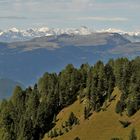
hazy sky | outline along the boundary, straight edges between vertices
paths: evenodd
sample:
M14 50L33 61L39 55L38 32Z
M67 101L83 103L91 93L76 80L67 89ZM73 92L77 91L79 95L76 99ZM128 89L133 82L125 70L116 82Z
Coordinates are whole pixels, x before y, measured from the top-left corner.
M23 28L38 27L43 26L54 27L54 28L58 27L62 28L71 27L79 27L84 25L89 27L93 29L116 28L119 28L128 31L133 31L140 30L140 0L0 0L0 29L5 29L13 27Z

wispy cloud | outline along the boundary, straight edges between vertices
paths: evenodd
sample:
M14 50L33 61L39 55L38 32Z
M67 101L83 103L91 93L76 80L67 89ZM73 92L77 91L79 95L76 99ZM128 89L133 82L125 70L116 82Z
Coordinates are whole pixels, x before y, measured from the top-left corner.
M58 26L62 27L73 26L79 26L84 25L92 27L94 23L95 28L108 28L106 27L122 28L131 30L132 26L139 27L140 23L140 14L139 16L140 8L140 0L116 0L118 1L112 0L0 0L0 26L6 28L12 25L13 26L21 26L27 27L38 23L42 25L54 26L54 27ZM122 24L117 24L120 22ZM28 19L26 20L23 19ZM34 25L37 26L39 25Z
M140 1L136 0L130 1L132 0L127 0L123 1L125 0L119 1L121 0L115 1L108 0L108 2L106 1L102 2L98 2L97 0L93 2L90 1L88 4L88 8L93 8L102 10L100 9L104 10L103 9L109 10L110 9L127 9L131 10L140 8Z
M80 20L90 20L103 21L113 21L111 22L120 21L128 21L128 19L123 17L99 17L95 16L92 16L88 17L80 17L75 19Z
M27 19L27 17L17 16L0 16L0 19Z

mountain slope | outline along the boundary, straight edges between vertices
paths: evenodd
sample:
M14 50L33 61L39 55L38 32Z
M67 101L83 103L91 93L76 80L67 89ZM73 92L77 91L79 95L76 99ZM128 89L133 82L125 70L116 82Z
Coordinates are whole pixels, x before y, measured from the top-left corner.
M98 61L93 67L87 64L83 64L78 70L71 64L70 64L58 74L54 73L50 73L46 72L38 81L34 86L30 86L23 90L19 86L15 88L12 96L7 100L2 100L0 108L0 139L5 140L10 139L17 140L15 139L21 140L25 138L30 140L33 139L41 140L47 132L49 137L58 138L71 139L78 136L82 139L92 140L93 139L109 139L112 137L121 137L125 139L128 137L129 129L134 126L139 133L139 116L140 104L139 100L140 94L140 70L140 57L137 57L131 61L126 58L120 58L116 60L110 59L106 65L102 61ZM118 85L122 92L117 88L115 88L115 85ZM128 118L125 114L132 117ZM122 116L117 115L115 112L116 112ZM77 103L75 101L78 99ZM55 127L55 129L51 128Z
M140 43L138 42L134 42L136 43L130 43L118 46L118 47L108 50L112 53L118 54L122 54L127 53L129 54L132 53L136 53L140 52L140 46L139 48Z
M106 62L109 58L115 58L119 56L129 56L134 57L135 55L135 50L134 52L129 54L126 52L122 54L114 54L108 50L112 49L114 49L118 46L121 46L126 44L131 43L120 35L115 33L116 34L106 33L94 33L96 34L86 35L67 35L65 34L63 35L46 37L36 38L32 40L28 41L20 42L8 43L0 43L0 77L7 77L16 81L20 81L26 85L28 85L34 83L40 75L41 75L46 71L53 72L57 72L61 70L63 68L69 63L71 63L78 67L83 63L85 63L94 64L99 58L104 61Z
M73 63L76 67L83 63L87 62L91 64L94 64L97 60L99 58L105 61L109 58L115 58L119 56L127 56L128 54L127 52L120 54L115 55L115 54L109 52L110 49L114 49L118 46L121 46L130 43L131 46L131 42L127 40L120 35L119 34L101 33L97 33L97 34L81 36L79 35L64 35L48 37L43 37L34 39L30 41L22 42L18 42L7 44L1 43L0 46L0 63L1 67L0 74L1 77L8 77L17 81L20 81L26 84L30 84L36 78L46 71L53 71L57 72L64 67L64 66L69 63ZM130 53L132 57L135 56L135 51L132 53ZM22 74L19 72L22 71ZM25 75L27 74L28 76Z
M63 135L56 138L58 140L74 140L75 137L79 137L80 139L81 140L92 140L96 139L101 140L109 140L112 138L121 138L124 140L128 140L130 132L133 127L135 127L137 134L138 137L140 137L139 133L138 133L140 130L139 122L140 124L140 122L138 118L140 117L140 112L138 111L135 115L131 117L127 117L126 115L121 116L115 113L115 110L116 104L120 98L121 92L118 88L115 88L113 95L117 95L116 96L115 100L113 100L109 106L106 111L102 111L98 113L93 112L93 113L89 118L88 120L84 120L83 117L83 105L78 103L80 102L78 101L77 101L73 104L67 108L63 109L58 115L57 118L58 122L56 122L56 124L55 128L60 128L61 126L60 124L65 121L66 121L70 113L70 112L74 112L74 113L80 120L80 124L76 126L75 126L68 132L63 134ZM127 121L126 120L131 122L131 125L126 128L123 128L119 121L119 120L123 121ZM47 138L47 133L43 139L44 140L52 140L49 138Z
M116 33L93 33L95 34L85 35L69 35L65 34L57 36L44 37L36 38L33 39L29 41L20 42L16 42L10 43L9 42L8 47L17 51L29 51L37 49L42 49L40 48L51 50L55 50L60 48L69 46L82 47L93 47L97 46L104 47L104 50L105 49L109 49L103 46L114 47L118 45L124 45L132 42L124 38L120 35Z

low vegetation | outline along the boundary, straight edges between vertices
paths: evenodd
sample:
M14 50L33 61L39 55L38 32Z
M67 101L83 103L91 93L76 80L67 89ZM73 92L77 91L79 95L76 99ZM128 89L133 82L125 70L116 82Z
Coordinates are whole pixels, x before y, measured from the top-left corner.
M128 127L131 123L132 122L126 121L119 121L123 127L124 128Z

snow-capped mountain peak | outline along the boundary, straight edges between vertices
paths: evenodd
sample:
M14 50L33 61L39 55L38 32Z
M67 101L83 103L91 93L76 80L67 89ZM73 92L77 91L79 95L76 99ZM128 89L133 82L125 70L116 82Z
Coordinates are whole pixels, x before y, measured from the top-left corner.
M20 30L14 27L10 29L9 30L9 31L14 32L20 32Z
M81 26L83 27L80 27L79 32L81 35L86 35L91 34L91 31L89 30L90 29L85 26Z
M2 30L1 32L0 30L0 37L3 33Z
M140 31L134 32L129 32L131 31L127 32L119 29L112 28L108 28L108 29L99 30L96 32L103 33L118 33L124 37L125 38L132 42L140 42Z
M126 34L132 36L139 36L140 35L140 31L134 32L127 31L129 32L127 32L119 29L113 28L110 28L106 29L96 31L98 32L103 32L114 33L118 33L123 35Z
M113 28L110 28L106 29L99 30L96 32L103 32L116 33L122 33L120 34L126 33L122 30Z
M49 30L49 28L47 27L42 27L37 30L40 32L48 32Z
M49 36L55 35L55 36L63 34L76 35L88 35L96 32L99 33L118 33L125 37L126 38L130 40L135 42L136 41L140 41L140 32L127 32L119 29L111 28L100 30L94 31L85 26L81 26L80 28L68 28L64 29L56 28L49 28L45 26L46 27L35 28L23 29L25 30L18 29L14 27L7 30L0 30L0 41L3 42L9 42L20 41L24 41L32 39L36 37Z
M0 32L0 41L6 42L21 41L29 40L36 37L49 36L55 35L68 34L83 35L87 35L92 33L92 31L88 28L84 26L83 26L79 28L68 28L64 29L54 28L43 27L37 28L32 28L25 30L18 29L14 27L7 30L1 31Z

